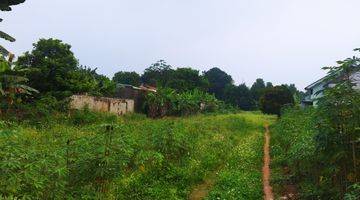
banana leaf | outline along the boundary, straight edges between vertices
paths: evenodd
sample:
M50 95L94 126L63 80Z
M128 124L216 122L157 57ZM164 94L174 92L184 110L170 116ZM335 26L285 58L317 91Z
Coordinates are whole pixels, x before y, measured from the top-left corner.
M14 38L6 33L2 31L0 31L0 38L2 38L11 42L15 42L15 38Z
M0 54L1 54L5 57L7 57L8 56L10 52L0 45Z
M0 10L3 11L10 11L12 10L10 6L16 5L22 3L26 1L24 0L1 0L0 3Z

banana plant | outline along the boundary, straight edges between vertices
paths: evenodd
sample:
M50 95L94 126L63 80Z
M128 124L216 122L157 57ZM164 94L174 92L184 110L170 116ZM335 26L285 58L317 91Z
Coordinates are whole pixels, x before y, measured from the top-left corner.
M24 77L16 75L16 71L11 67L11 63L10 62L3 59L0 59L0 99L4 99L6 103L6 107L11 108L15 102L21 103L19 102L23 101L21 97L31 95L35 93L39 93L36 89L32 88L27 85L28 79Z
M11 6L20 4L25 2L25 0L1 0L0 3L0 11L12 11ZM15 38L14 38L6 33L2 31L0 31L0 38L4 39L11 42L15 42ZM11 54L7 49L0 45L0 53L3 57L7 57L11 55ZM0 22L2 22L4 20L0 18Z

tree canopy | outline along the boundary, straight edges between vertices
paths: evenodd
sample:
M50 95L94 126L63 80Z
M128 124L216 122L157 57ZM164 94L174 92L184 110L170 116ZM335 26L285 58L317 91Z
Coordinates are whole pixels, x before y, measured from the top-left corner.
M29 80L30 86L38 90L43 94L48 93L58 98L61 98L69 96L75 93L85 93L99 90L99 83L95 76L96 72L93 70L79 67L78 62L73 53L69 44L64 43L60 40L54 39L41 39L36 43L35 43L32 51L26 53L18 58L17 67L26 71L25 75Z
M116 73L115 73L112 79L115 83L126 84L132 85L135 86L140 86L141 82L141 78L139 74L135 72L130 72L120 71Z
M208 86L208 82L205 78L200 75L198 70L195 70L189 67L187 68L176 68L178 69L172 71L171 76L171 77L165 85L167 87L169 87L181 92L197 89L205 91Z
M250 110L254 109L255 105L254 99L252 98L251 93L248 87L243 83L244 84L238 85L240 86L231 85L227 85L224 92L225 102L233 105L238 107L243 110Z
M256 79L256 80L251 87L251 93L255 101L258 102L263 93L265 88L266 88L264 80L261 78L260 78ZM267 86L272 86L272 84L268 83Z
M213 94L219 99L223 100L224 98L224 91L226 86L229 85L233 84L233 80L231 76L225 72L220 69L215 67L209 70L204 73L204 77L208 80L209 84L209 89L208 91Z
M277 87L269 88L265 89L263 94L260 98L260 110L265 113L268 114L275 114L279 116L280 116L282 107L285 105L293 105L294 103L294 98L289 89L283 86L275 86Z
M170 76L172 72L172 68L170 64L169 66L164 60L161 60L151 65L150 67L146 68L141 78L142 83L144 83L153 86L157 87L156 86L160 87L165 85L170 79Z

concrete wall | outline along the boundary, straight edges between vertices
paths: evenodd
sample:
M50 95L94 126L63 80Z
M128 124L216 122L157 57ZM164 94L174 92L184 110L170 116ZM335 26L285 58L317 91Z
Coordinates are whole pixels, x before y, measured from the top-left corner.
M98 112L107 112L119 115L121 115L134 112L134 100L128 99L107 98L103 97L97 97L82 95L73 95L71 98L70 104L70 108L73 109L82 109L86 107L87 106L90 110Z

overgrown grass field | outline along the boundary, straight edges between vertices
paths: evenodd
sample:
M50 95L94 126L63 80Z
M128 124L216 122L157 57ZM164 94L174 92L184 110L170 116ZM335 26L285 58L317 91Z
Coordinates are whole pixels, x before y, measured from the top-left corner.
M245 112L237 114L201 115L184 118L168 118L157 120L149 119L142 115L132 115L121 117L92 113L88 111L78 111L69 116L61 114L45 121L35 122L36 120L17 122L0 121L0 193L4 198L45 199L100 199L187 199L193 188L204 181L209 174L217 172L216 182L208 195L208 199L260 199L262 195L261 178L263 134L263 125L272 121L272 117L254 113Z

